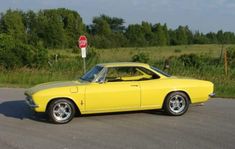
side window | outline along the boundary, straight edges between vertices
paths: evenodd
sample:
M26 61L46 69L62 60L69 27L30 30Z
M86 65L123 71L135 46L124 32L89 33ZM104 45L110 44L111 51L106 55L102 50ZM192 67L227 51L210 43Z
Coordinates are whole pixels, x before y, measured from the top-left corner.
M134 81L149 80L159 78L159 76L153 72L149 70L142 67L111 67L113 68L108 68L108 71L106 77L106 81L109 82L130 81Z
M147 76L149 79L156 79L160 78L160 76L150 70L147 69L142 67L138 67L140 68L136 68L143 73L143 75Z
M130 67L111 67L113 68L108 68L107 74L106 77L106 81L111 82L123 81L122 78L125 77L133 75L131 74L133 73L129 70L133 69Z

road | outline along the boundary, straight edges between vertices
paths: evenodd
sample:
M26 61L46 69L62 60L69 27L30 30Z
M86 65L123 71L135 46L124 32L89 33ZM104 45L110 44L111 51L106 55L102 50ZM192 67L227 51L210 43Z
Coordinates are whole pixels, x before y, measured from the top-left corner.
M155 149L159 148L180 149L196 149L200 148L205 149L233 149L235 146L235 100L231 99L211 99L203 106L191 106L189 110L185 115L178 117L174 117L165 115L160 111L130 112L111 114L105 114L81 116L75 118L70 123L63 125L58 125L47 123L44 115L38 115L36 118L33 113L27 106L24 101L23 89L16 89L0 88L0 149L40 149L44 148L57 149L122 149Z

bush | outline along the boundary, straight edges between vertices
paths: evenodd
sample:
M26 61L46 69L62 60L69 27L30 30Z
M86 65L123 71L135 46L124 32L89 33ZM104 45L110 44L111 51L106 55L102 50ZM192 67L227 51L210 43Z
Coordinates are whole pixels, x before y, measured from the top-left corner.
M183 64L184 66L195 67L199 67L200 63L200 59L199 56L198 56L195 54L187 54L189 55L185 54L183 56L182 54L179 58L180 61L184 63Z
M234 67L235 63L235 47L229 47L227 50L228 63L232 66Z
M46 65L48 61L48 50L42 47L44 46L42 44L38 44L35 50L36 51L36 55L34 55L34 59L35 59L33 62L36 67L41 67Z
M177 53L181 53L181 49L175 49L174 52Z
M137 54L133 56L132 57L132 62L139 62L148 63L149 59L150 59L148 54L146 53L140 52L142 53Z
M0 34L0 65L7 69L11 69L14 67L20 67L24 66L29 67L39 67L43 65L47 62L48 51L46 49L39 47L40 48L36 48L30 45L25 44L19 41L13 40L14 39L10 36L5 34Z

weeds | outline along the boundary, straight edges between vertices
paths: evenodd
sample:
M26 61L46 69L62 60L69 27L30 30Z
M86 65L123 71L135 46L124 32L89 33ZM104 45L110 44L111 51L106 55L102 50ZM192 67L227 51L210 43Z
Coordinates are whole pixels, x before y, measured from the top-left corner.
M234 55L233 48L228 48L229 62L229 72L227 76L224 73L223 61L221 61L219 55L220 51L221 50L217 49L217 58L215 55L215 51L211 50L214 46L213 44L211 47L205 44L205 49L209 49L209 55L207 50L203 51L201 45L197 48L201 50L195 53L195 46L192 46L194 52L189 52L182 47L168 47L172 49L172 50L167 50L167 47L163 47L166 51L156 47L154 51L152 48L134 49L129 49L125 48L119 49L102 50L96 49L90 49L87 58L87 69L89 69L93 66L98 63L106 62L125 61L136 61L145 62L158 67L175 76L181 76L212 81L215 85L215 92L218 96L227 97L235 97L235 72ZM22 68L17 68L10 70L0 68L0 86L10 86L29 87L40 83L54 81L73 80L78 78L78 76L81 76L83 72L83 64L82 59L80 56L80 52L75 52L71 50L66 50L66 52L62 50L56 50L52 53L50 53L50 63L52 64L42 68L36 68L32 69L24 67ZM176 49L181 49L181 52L177 52L173 51ZM58 54L57 60L55 60L54 54ZM156 54L163 55L156 58L154 55L158 55ZM167 61L169 67L165 67ZM188 45L187 48L191 48ZM118 54L122 52L122 55ZM113 52L109 51L113 50Z

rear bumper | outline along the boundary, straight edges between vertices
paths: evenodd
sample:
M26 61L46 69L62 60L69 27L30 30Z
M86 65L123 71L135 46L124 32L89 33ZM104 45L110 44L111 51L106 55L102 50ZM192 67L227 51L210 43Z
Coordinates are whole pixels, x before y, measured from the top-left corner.
M210 95L209 93L209 97L215 97L216 94L215 93L211 93Z

